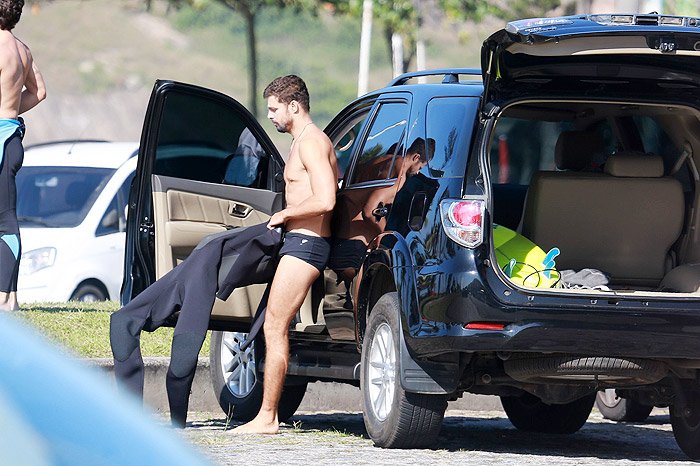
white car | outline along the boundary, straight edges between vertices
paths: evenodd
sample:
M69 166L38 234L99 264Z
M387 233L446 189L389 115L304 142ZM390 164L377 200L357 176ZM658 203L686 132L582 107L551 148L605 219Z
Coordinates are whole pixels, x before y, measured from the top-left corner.
M138 143L124 143L81 141L33 145L25 151L23 166L17 175L17 213L20 229L22 252L18 282L18 301L23 302L44 302L118 300L123 274L126 214L130 184L136 168Z

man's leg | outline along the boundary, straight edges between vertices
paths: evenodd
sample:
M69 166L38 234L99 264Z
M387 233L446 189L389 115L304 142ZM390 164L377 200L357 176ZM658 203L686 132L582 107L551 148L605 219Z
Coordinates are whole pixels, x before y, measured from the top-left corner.
M281 258L275 274L270 292L264 326L263 325L266 346L264 378L264 388L262 405L257 417L248 423L234 429L233 433L250 433L273 434L279 431L278 407L289 358L289 351L288 332L290 323L300 308L312 284L319 276L318 269L304 261L292 256L286 255Z

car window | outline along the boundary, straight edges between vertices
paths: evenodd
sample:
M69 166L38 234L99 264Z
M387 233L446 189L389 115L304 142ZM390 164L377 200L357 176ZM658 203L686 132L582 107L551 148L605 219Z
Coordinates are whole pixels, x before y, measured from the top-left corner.
M401 155L403 151L402 142L406 128L409 107L407 102L391 102L381 104L374 119L354 168L350 184L355 184L374 181L380 181L394 178L398 175L394 166L394 161L397 154Z
M491 181L495 184L529 185L532 175L539 170L555 170L555 145L559 134L563 132L576 129L572 121L546 121L504 117L499 119L492 142L490 156Z
M335 145L335 150L337 158L338 181L342 181L351 156L358 143L361 129L367 118L369 112L364 112L351 119L346 130L340 134L342 135Z
M134 177L133 172L124 182L110 203L98 225L95 235L98 236L114 233L122 232L126 230L126 208L128 201L129 192L131 183Z
M44 167L26 166L19 171L16 178L18 195L17 214L21 226L38 227L75 227L81 223L92 206L95 200L115 170L103 168L73 167Z
M443 97L431 100L427 105L426 128L428 147L428 152L427 156L430 172L433 177L463 177L465 173L467 156L459 153L460 150L468 150L479 100L475 98L463 97Z
M120 230L119 212L118 205L118 197L116 194L110 203L98 225L95 235L97 236L101 236L113 233L118 233Z
M270 155L265 152L256 137L248 128L245 120L240 112L220 102L177 92L171 92L166 96L161 121L153 173L155 174L200 181L266 189L273 177L269 176Z

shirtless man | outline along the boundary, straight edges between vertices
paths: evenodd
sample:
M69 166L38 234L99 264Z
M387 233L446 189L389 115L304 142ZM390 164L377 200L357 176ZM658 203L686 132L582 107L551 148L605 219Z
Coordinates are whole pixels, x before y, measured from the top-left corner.
M288 329L291 321L299 309L310 287L323 271L330 255L330 221L335 202L337 183L336 156L331 142L324 132L314 125L309 114L309 95L305 84L301 78L291 75L278 78L268 85L263 94L267 101L269 118L279 132L286 132L292 135L293 140L284 171L286 208L271 217L267 227L284 226L286 231L285 241L280 251L280 259L271 287L264 326L266 348L263 399L260 411L252 421L234 429L234 433L274 434L279 431L278 406L289 359Z
M11 31L19 20L25 0L0 0L0 241L0 310L19 310L16 294L17 280L21 250L18 224L16 214L16 194L15 175L22 165L24 151L21 142L24 126L18 119L18 115L32 108L45 98L46 94L43 79L33 59L29 48L16 38Z

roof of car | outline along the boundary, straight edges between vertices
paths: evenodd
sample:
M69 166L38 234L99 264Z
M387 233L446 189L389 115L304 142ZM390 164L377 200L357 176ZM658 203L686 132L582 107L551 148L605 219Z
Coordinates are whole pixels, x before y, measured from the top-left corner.
M30 146L26 149L23 166L75 166L117 169L125 162L136 154L139 146L138 142L77 141L68 141Z

